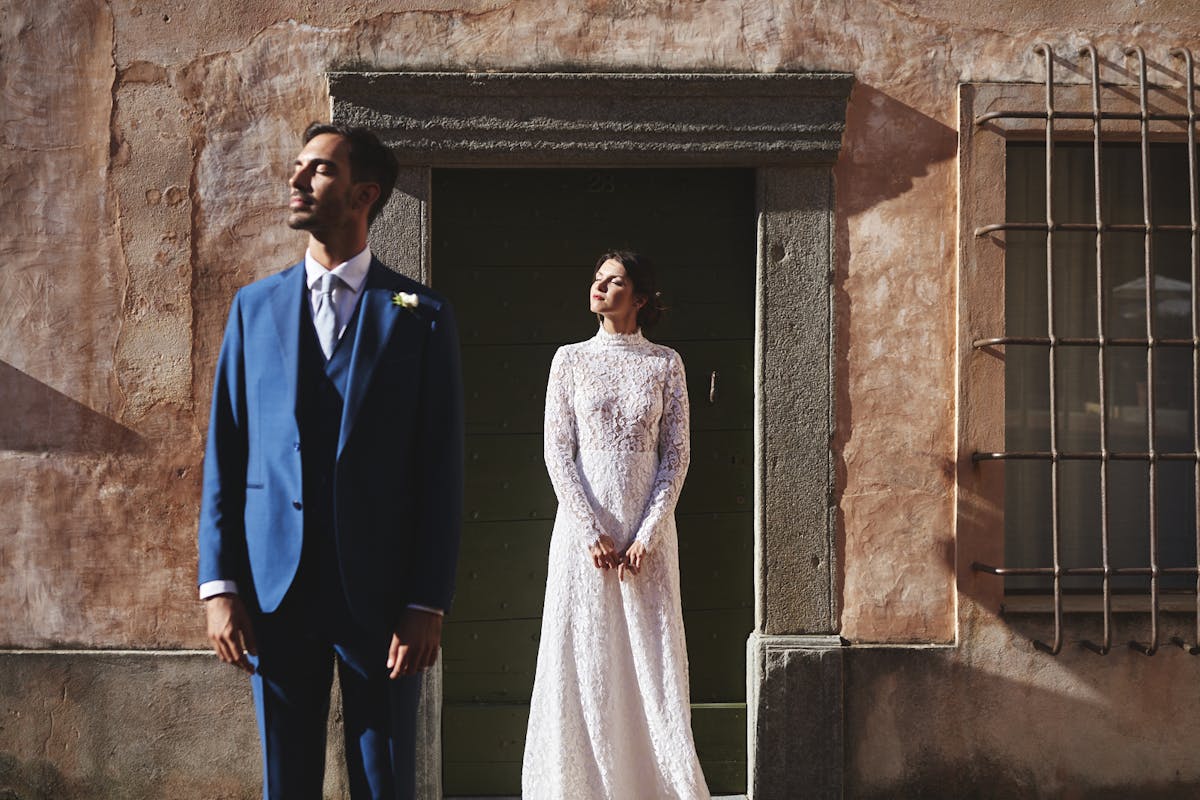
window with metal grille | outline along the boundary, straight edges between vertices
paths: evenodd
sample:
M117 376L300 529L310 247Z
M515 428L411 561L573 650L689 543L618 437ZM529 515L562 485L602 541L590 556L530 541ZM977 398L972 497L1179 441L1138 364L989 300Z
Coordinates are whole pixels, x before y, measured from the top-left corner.
M973 451L972 462L1002 461L1003 493L1003 558L972 563L974 571L1003 577L1006 598L1050 594L1054 616L1054 640L1035 644L1055 654L1064 645L1064 610L1078 597L1098 597L1104 625L1101 640L1084 644L1104 654L1112 647L1114 608L1139 606L1149 612L1148 640L1131 644L1150 655L1160 646L1159 613L1185 596L1188 609L1199 603L1197 553L1200 534L1200 322L1196 289L1200 270L1193 65L1189 50L1170 52L1184 66L1180 87L1153 85L1147 79L1147 55L1138 47L1125 52L1137 85L1102 84L1097 51L1085 47L1078 62L1058 60L1048 45L1037 45L1046 67L1042 108L1002 107L976 114L970 121L977 129L989 126L1003 138L1004 218L974 226L973 235L1002 249L1002 277L991 285L1003 293L1002 330L971 332L970 348L999 360L992 379L1003 375L1003 447ZM1090 77L1088 85L1056 86L1055 61Z

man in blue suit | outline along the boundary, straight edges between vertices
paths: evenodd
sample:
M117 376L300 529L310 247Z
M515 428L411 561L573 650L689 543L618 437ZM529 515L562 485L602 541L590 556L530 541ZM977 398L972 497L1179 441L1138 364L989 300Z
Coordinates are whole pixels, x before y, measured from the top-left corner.
M367 229L389 198L399 170L394 155L366 129L314 123L292 168L289 226L309 233L305 261L241 289L233 301L217 366L206 454L199 534L199 579L210 639L219 658L250 673L263 750L265 798L321 798L329 692L335 663L343 699L348 774L353 798L410 798L414 791L415 720L421 673L437 659L443 613L451 607L462 505L462 397L457 333L452 309L445 299L384 267L367 248Z

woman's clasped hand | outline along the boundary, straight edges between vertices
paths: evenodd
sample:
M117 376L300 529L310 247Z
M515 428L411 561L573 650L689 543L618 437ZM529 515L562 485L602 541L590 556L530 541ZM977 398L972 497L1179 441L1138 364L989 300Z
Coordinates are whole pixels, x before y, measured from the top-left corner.
M616 569L620 580L624 580L626 575L637 576L648 553L640 541L634 541L622 552L617 549L612 538L607 535L601 535L595 543L589 546L588 550L596 567L603 570Z

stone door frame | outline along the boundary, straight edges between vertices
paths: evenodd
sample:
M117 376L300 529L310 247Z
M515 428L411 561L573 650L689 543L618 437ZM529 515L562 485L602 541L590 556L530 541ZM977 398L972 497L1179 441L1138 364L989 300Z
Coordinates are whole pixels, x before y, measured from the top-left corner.
M467 166L627 167L631 166L754 167L757 209L754 460L755 508L755 629L748 641L748 793L757 800L803 796L840 796L843 776L842 653L838 636L840 593L832 440L835 416L833 293L834 204L832 168L840 150L852 75L841 73L751 74L336 72L328 74L333 120L371 127L397 154L403 166L393 198L371 230L371 248L390 266L420 281L437 283L430 264L431 176L434 167ZM419 790L422 797L441 798L440 730L441 673L427 680L419 733Z

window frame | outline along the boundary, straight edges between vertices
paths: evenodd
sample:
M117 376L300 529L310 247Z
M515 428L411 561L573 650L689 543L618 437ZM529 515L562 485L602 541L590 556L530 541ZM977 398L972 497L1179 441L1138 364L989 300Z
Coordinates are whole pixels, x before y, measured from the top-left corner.
M1004 579L989 568L1004 566L1005 344L993 342L1006 334L1004 231L990 227L1006 221L1006 163L1008 142L1046 141L1049 118L1053 142L1095 142L1094 109L1101 109L1101 142L1143 141L1143 107L1147 110L1146 131L1149 142L1187 142L1195 155L1196 113L1187 96L1194 95L1191 52L1172 50L1171 65L1182 63L1184 80L1150 85L1146 79L1146 57L1138 48L1127 50L1129 71L1118 74L1115 84L1100 83L1100 59L1091 47L1081 50L1078 60L1058 58L1047 45L1036 46L1046 71L1042 84L963 83L959 88L959 185L957 369L957 478L956 523L958 588L992 613L1031 612L1054 614L1053 642L1034 642L1041 649L1057 654L1063 646L1064 612L1101 612L1105 616L1102 641L1087 645L1104 654L1112 647L1112 613L1131 611L1150 613L1149 643L1139 648L1152 654L1159 646L1158 614L1163 611L1197 612L1200 596L1160 595L1156 589L1146 594L1113 597L1110 592L1064 596L1059 580L1049 595L1004 597ZM1054 67L1066 64L1067 83L1056 83Z

